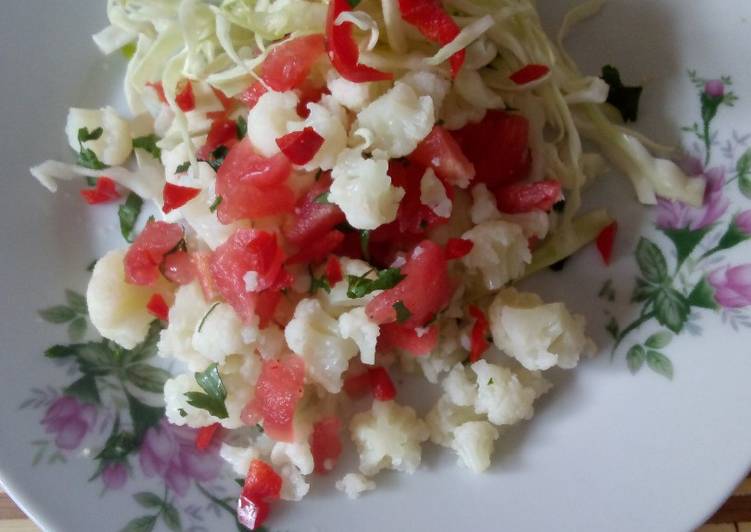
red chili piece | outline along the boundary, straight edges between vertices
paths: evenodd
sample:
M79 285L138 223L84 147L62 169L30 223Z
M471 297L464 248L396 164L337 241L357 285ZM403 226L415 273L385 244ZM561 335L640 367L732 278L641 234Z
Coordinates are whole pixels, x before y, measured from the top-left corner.
M276 143L284 155L293 163L299 165L304 165L311 161L324 143L324 138L311 127L309 125L302 130L292 132L276 139Z
M549 211L561 198L561 184L554 180L543 180L530 183L516 183L500 187L495 192L498 209L502 212L513 214L530 212L536 210Z
M282 483L281 477L266 462L256 459L251 462L241 495L238 501L237 518L240 523L251 530L258 528L265 522L269 514L269 504L279 499Z
M535 81L547 75L550 71L549 67L545 65L535 64L530 64L525 66L511 75L510 78L516 85L524 85Z
M369 373L367 371L354 375L350 375L344 379L343 389L350 399L357 399L366 395L371 390L371 381Z
M200 189L175 185L171 183L166 183L163 190L163 207L162 209L165 214L182 206L194 198L200 193Z
M450 238L446 244L445 250L446 258L449 260L462 258L463 257L470 253L474 246L474 242L468 239L454 238Z
M330 287L332 287L337 283L343 279L343 276L340 262L336 256L330 256L326 264L325 271L325 275Z
M605 264L610 266L615 238L617 231L618 225L616 221L614 221L602 230L597 237L596 244L598 250Z
M188 112L195 109L196 104L191 82L188 80L182 80L177 87L177 93L175 97L175 102L180 110L184 112Z
M146 306L147 310L153 315L159 319L163 321L167 321L168 319L169 308L166 302L160 294L156 293L151 296Z
M471 333L471 349L469 361L473 363L479 360L483 354L489 347L489 343L486 337L489 330L489 323L484 313L476 305L469 305L469 313L475 320Z
M396 389L386 369L379 366L368 368L368 375L375 400L386 401L393 399L396 395Z
M217 431L220 427L220 423L214 423L214 424L200 428L196 435L195 443L195 447L200 451L206 451L211 444L214 438Z
M146 86L153 88L156 92L161 103L166 104L167 102L162 82L158 81L159 82L146 82Z
M117 191L115 182L111 179L103 176L98 178L94 188L84 189L79 191L84 200L90 205L108 203L116 200L121 197L120 193Z

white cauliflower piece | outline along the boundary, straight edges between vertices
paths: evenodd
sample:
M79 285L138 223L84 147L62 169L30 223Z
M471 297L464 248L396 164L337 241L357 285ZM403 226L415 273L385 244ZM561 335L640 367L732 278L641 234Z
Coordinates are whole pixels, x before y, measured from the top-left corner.
M477 387L474 378L470 371L461 364L456 364L443 381L442 386L447 396L452 403L458 406L473 406L477 398Z
M280 93L272 91L268 91L261 96L255 106L250 110L247 121L248 127L247 135L256 150L265 157L271 157L280 151L275 139L288 133L287 126L289 122L299 122L299 117L296 111L298 100L298 95L292 91Z
M342 338L348 338L353 340L358 346L360 353L360 358L363 363L371 365L375 364L375 356L377 340L380 332L378 324L371 321L366 314L364 307L358 307L341 315L338 319L339 330Z
M501 219L502 215L498 209L495 197L490 191L484 183L479 183L471 188L472 201L472 205L470 209L470 216L473 224L480 224L489 221L493 221Z
M226 225L219 222L216 214L210 211L210 206L216 202L216 196L213 181L209 186L202 191L194 200L190 201L175 211L173 212L179 213L195 232L197 237L204 242L213 250L226 241L241 225L237 222Z
M452 210L452 203L446 194L446 190L442 183L438 178L432 168L428 168L422 177L420 183L420 202L428 207L438 216L444 218L450 218Z
M438 384L438 377L444 372L448 371L466 357L466 352L460 345L458 339L458 329L456 321L451 319L441 321L439 328L439 340L437 346L426 356L417 357L409 356L410 359L416 361L419 365L425 378L430 382L434 384Z
M435 116L439 115L446 96L450 88L451 84L449 80L435 72L427 70L418 70L409 72L399 79L400 82L409 86L419 97L428 96L432 99Z
M340 257L339 260L342 271L343 279L332 286L330 292L319 290L317 296L328 313L335 316L353 307L360 307L364 306L381 292L380 290L372 292L361 298L348 298L347 293L348 286L347 277L350 275L358 277L362 276L372 270L371 265L362 260ZM369 278L376 278L375 271L369 275Z
M335 483L336 489L345 493L347 497L354 500L360 497L363 492L375 489L376 486L374 481L358 473L349 473Z
M325 140L311 161L300 167L304 170L311 171L318 169L329 170L333 168L338 156L347 146L347 134L346 127L341 118L344 112L336 101L329 101L329 107L334 106L334 109L330 109L319 103L309 103L307 107L310 113L304 121L288 124L289 131L301 130L306 127L311 127Z
M126 283L123 262L125 250L113 250L97 261L88 284L86 296L90 320L99 333L105 338L112 340L127 349L131 349L146 338L150 323L155 319L146 309L146 305L156 289L165 288L161 280L158 287L146 287Z
M389 163L385 160L365 159L358 150L348 149L340 154L332 172L333 182L330 189L329 200L339 206L344 213L349 224L358 229L374 229L395 219L400 201L404 195L404 190L391 184L391 179L387 173Z
M454 439L454 432L456 428L468 422L482 420L482 417L476 413L472 407L466 407L455 405L446 395L442 395L425 418L429 429L431 441L439 445L447 447L451 447Z
M514 424L521 420L530 420L534 413L533 404L537 394L533 388L525 387L517 376L509 369L480 360L471 366L477 378L477 396L474 407L477 414L486 414L490 422L496 425L509 425Z
M529 249L527 240L520 226L504 221L499 220L481 223L465 233L462 238L470 240L475 244L470 253L460 260L470 272L479 273L482 277L485 287L489 290L497 290L507 283L522 276L526 265L531 262L531 253Z
M96 110L90 109L71 108L68 113L65 130L69 146L76 152L80 152L80 146L78 138L79 129L86 128L90 134L98 128L102 127L102 133L98 138L83 142L83 147L91 149L100 161L108 166L120 166L128 159L132 151L132 141L128 122L121 118L111 106Z
M349 360L357 355L357 345L351 340L341 337L337 321L327 314L322 308L319 301L315 299L303 299L298 304L295 310L293 318L287 325L284 332L287 343L290 349L304 359L306 372L310 380L320 384L331 393L338 393L342 386L342 374L347 368Z
M499 291L489 309L488 316L495 345L530 370L545 370L555 366L567 369L574 368L578 363L580 356L589 350L591 342L585 335L585 317L578 315L572 315L562 303L545 304L536 294L520 293L512 288Z
M314 468L314 461L309 444L306 442L289 443L285 442L276 442L271 452L271 463L276 467L280 467L285 464L290 464L296 467L302 474L306 475L312 473Z
M489 467L492 454L494 450L494 442L499 436L498 430L487 421L471 421L463 424L456 428L453 433L454 438L451 446L458 453L458 461L475 473L481 473Z
M282 480L282 485L280 493L280 499L290 501L300 501L308 492L311 486L306 481L304 476L296 467L291 464L285 464L276 469Z
M212 362L195 348L193 342L193 337L201 321L212 306L205 300L201 289L197 281L177 288L174 305L170 308L168 326L162 331L158 345L158 354L163 357L172 357L187 364L189 371L202 371Z
M393 401L374 401L371 410L354 415L350 423L350 432L359 452L360 462L359 470L366 475L374 475L382 469L388 468L413 474L421 462L421 443L428 439L429 431L425 422L419 419L412 408L399 405Z
M365 128L373 132L374 136L372 148L374 157L381 159L397 158L408 155L417 147L418 143L430 133L435 121L434 114L433 101L430 96L418 96L410 86L397 80L393 88L375 100L358 113L353 129Z
M189 150L194 152L205 143L207 137L203 136L192 140L192 147L185 143L181 142L170 149L162 148L161 153L161 161L165 171L166 181L175 185L187 187L205 189L214 184L216 180L216 173L212 167L205 161L198 161L195 166L189 166L188 169L180 172L177 171L180 166L189 161ZM198 202L197 197L187 203Z
M228 463L236 475L238 475L243 478L247 475L251 462L255 459L262 459L257 449L252 446L235 446L223 442L219 450L220 457Z
M356 83L348 80L338 75L332 68L327 75L327 86L333 98L342 106L356 113L363 109L371 100L375 93L375 88L373 83Z
M510 223L517 225L521 228L524 235L527 239L534 237L541 240L547 236L550 225L549 215L545 212L540 210L536 210L525 213L511 214L502 213L501 219Z
M196 327L192 337L192 347L207 359L213 362L222 363L226 357L232 354L253 354L253 346L244 342L242 332L245 326L231 306L224 303L219 303L212 307L211 311L201 319L203 323L200 328Z

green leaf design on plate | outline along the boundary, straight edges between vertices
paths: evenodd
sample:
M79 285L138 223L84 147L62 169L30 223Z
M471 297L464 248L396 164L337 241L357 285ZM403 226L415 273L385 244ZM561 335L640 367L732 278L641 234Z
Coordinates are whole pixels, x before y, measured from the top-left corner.
M127 365L144 361L157 355L157 345L163 326L159 320L154 320L151 324L145 340L132 349L124 353L123 364Z
M84 336L86 332L87 328L87 323L85 318L79 316L70 322L68 326L68 335L71 341L76 342L80 341Z
M654 308L655 316L658 322L672 331L677 334L681 332L690 312L690 305L684 296L673 288L665 288L656 294L654 301Z
M172 504L165 502L162 511L162 517L167 527L176 532L182 530L182 526L180 516L178 511Z
M157 495L153 493L147 492L139 492L135 494L134 493L133 497L139 505L145 508L160 508L162 505L162 499Z
M677 262L680 266L707 234L711 231L712 226L697 230L683 229L667 229L663 231L674 244L677 252Z
M648 281L657 284L659 284L666 280L668 274L666 261L663 254L657 245L648 239L642 237L637 245L636 254L636 259L643 276Z
M139 388L147 392L160 393L163 391L164 384L170 376L168 372L160 368L144 364L135 364L127 368L126 373L126 377L129 382Z
M655 372L669 379L673 379L673 366L671 361L663 354L657 351L649 350L646 354L647 365Z
M63 390L63 393L77 398L86 403L96 404L100 404L101 400L95 377L91 374L85 374L84 376L74 382Z
M125 527L120 530L120 532L151 532L154 528L158 516L154 515L150 516L144 516L136 518L127 523Z
M164 408L151 406L144 403L128 392L127 398L130 415L134 428L135 436L137 441L141 441L147 430L158 423L164 415Z
M611 317L605 327L606 331L610 334L613 339L617 339L619 335L620 331L619 325L614 317Z
M72 320L76 317L76 313L71 307L60 305L59 306L55 306L39 311L38 313L41 318L48 322L57 324L66 323Z
M59 358L64 358L72 356L76 356L79 345L74 344L72 345L55 345L47 349L43 354L48 358L56 359Z
M71 290L65 290L66 300L70 308L77 313L83 315L87 315L88 311L86 299L83 295L75 291Z
M626 356L628 367L632 374L634 374L640 370L646 358L646 353L643 347L637 344L630 348Z
M749 149L739 158L736 164L736 169L738 181L739 189L744 196L751 199L751 149Z
M632 292L631 303L638 303L646 301L652 298L659 289L659 286L650 283L641 278L637 278L633 293Z
M660 349L665 347L670 344L673 338L673 334L667 331L662 331L652 335L646 340L645 345L650 348L655 349Z
M707 281L705 276L694 288L689 295L687 300L691 306L716 310L719 308L714 296L714 291Z

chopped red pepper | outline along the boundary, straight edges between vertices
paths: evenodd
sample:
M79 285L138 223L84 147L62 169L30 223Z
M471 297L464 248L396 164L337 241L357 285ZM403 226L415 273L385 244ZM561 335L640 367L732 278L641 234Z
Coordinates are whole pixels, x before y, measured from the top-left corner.
M212 122L205 144L197 151L196 155L199 160L209 160L212 154L218 147L223 145L229 149L238 142L237 135L237 122L227 119L224 112L221 112Z
M146 307L149 312L150 313L159 319L163 321L168 321L169 307L163 297L160 294L156 293L151 296L151 297L147 303Z
M329 258L326 264L325 271L325 275L330 287L332 287L337 283L343 279L343 276L340 262L337 257L332 255Z
M238 503L237 518L240 523L251 530L258 528L265 522L269 514L269 503L279 499L282 483L281 477L266 463L255 458L250 465Z
M386 369L379 366L368 368L368 375L375 400L386 401L393 399L396 395L396 389Z
M156 82L146 82L146 86L150 87L155 90L161 103L166 104L167 100L164 91L163 85L161 81Z
M202 191L199 189L175 185L171 183L166 183L163 189L163 205L162 209L164 213L168 213L182 206L197 196Z
M254 530L262 525L268 518L270 511L269 504L251 497L246 497L241 495L238 500L237 513L237 521L250 530Z
M191 82L188 80L183 80L178 84L175 98L175 102L180 110L184 112L188 112L195 109L196 104Z
M423 36L432 41L442 45L448 44L461 32L458 25L444 9L438 0L399 0L399 9L403 20L417 28ZM456 77L465 59L465 51L462 50L453 54L450 59L452 78Z
M457 259L461 258L470 253L474 246L474 242L468 239L454 238L450 238L447 242L445 248L445 255L448 260Z
M310 112L307 107L309 103L315 103L319 102L324 94L330 94L330 92L326 86L316 86L309 82L306 82L299 88L300 98L296 108L297 114L302 118L306 118L309 116Z
M211 444L217 431L220 427L220 423L214 423L214 424L200 428L196 435L195 443L195 447L200 451L206 451Z
M371 380L369 372L365 371L358 374L345 377L343 385L343 389L350 399L357 399L362 397L370 391L371 387Z
M316 473L325 474L329 472L334 468L339 457L342 451L342 445L339 433L342 425L341 420L335 416L330 416L317 421L313 426L313 431L309 439L310 447L314 462L314 469Z
M234 107L235 103L234 99L227 96L220 90L216 88L212 87L212 90L214 94L220 102L223 107L225 111L230 111Z
M489 330L489 323L484 313L476 305L469 305L469 313L475 320L471 333L471 350L469 360L473 363L479 360L483 354L489 347L489 343L486 337Z
M260 81L257 81L254 83L238 96L238 99L244 103L250 108L252 109L256 104L262 95L266 93L267 89L265 87Z
M341 13L351 11L352 8L348 0L330 0L326 24L327 46L328 55L333 65L342 77L350 81L360 83L374 81L391 80L394 74L380 71L359 62L359 50L352 34L353 25L350 21L339 24L334 24Z
M311 161L324 143L324 138L309 126L300 131L294 131L276 139L276 143L284 155L293 163L299 165L304 165Z
M103 176L98 178L94 188L84 189L79 191L84 200L90 205L108 203L116 200L121 197L120 193L117 191L115 182L111 179Z
M550 71L549 67L545 65L535 64L530 64L511 74L510 78L516 85L524 85L538 80L547 75Z
M536 210L549 211L561 198L561 186L559 182L554 180L544 180L528 183L516 183L500 187L495 192L498 209L502 212L513 214L530 212Z
M615 238L618 226L616 221L614 221L604 228L597 237L596 242L596 246L605 264L610 266Z

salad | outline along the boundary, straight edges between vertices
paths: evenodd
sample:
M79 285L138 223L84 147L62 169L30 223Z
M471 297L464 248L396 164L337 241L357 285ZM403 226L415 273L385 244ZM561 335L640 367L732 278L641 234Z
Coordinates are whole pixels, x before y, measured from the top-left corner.
M60 181L81 180L81 200L92 205L117 203L122 243L95 262L86 294L91 322L104 337L130 350L157 328L159 355L180 364L163 389L169 422L201 429L195 444L200 450L215 448L245 482L238 496L237 519L251 530L265 523L276 500L302 500L318 475L337 474L337 487L353 499L374 487L380 470L416 471L427 442L450 449L460 465L477 474L488 468L503 428L533 417L535 401L552 387L544 373L553 368L572 369L596 351L580 315L514 287L515 282L556 264L593 241L608 264L618 223L603 210L581 212L581 194L611 165L632 181L637 200L652 205L658 196L698 205L702 202L704 181L686 176L668 157L670 152L623 125L636 117L641 88L625 86L615 68L605 67L601 76L581 74L562 44L574 24L596 13L604 2L590 0L568 13L555 40L544 34L534 0L125 0L107 0L108 26L93 37L104 54L123 53L129 59L123 83L129 111L70 108L65 129L76 163L46 161L30 171L52 193ZM398 383L405 372L422 377L440 392L429 412L420 414L401 397ZM336 466L344 445L356 447L359 463L353 472Z

